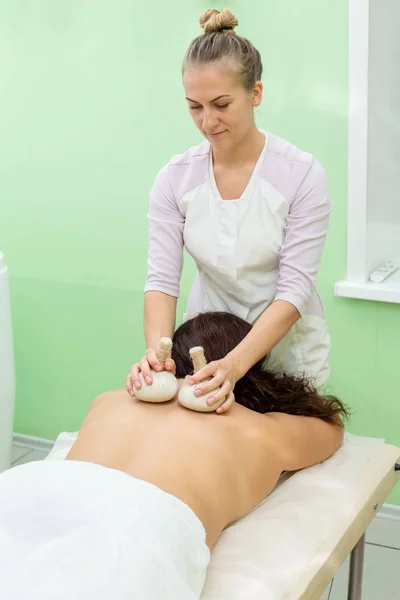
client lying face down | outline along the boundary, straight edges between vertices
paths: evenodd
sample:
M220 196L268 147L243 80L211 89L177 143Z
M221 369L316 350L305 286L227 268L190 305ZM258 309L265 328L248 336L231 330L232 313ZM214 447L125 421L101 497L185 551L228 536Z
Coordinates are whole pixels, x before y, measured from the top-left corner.
M295 471L325 460L339 448L344 437L340 417L347 413L338 399L320 397L303 381L262 371L260 362L235 387L237 402L224 414L194 412L181 406L176 399L159 404L143 402L131 397L125 390L107 392L94 400L65 461L40 461L21 465L0 474L0 539L7 542L0 545L0 598L44 600L70 597L76 600L145 598L183 600L200 598L212 547L225 527L257 506L273 489L283 471ZM175 333L173 352L179 379L191 372L190 349L193 345L203 345L208 361L222 357L246 335L249 325L231 315L218 313L199 316L181 326Z

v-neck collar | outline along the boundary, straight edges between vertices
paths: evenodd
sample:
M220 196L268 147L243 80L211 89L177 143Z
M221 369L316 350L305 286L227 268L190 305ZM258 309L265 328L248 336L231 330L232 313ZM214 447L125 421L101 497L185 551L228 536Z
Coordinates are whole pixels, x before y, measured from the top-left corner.
M261 167L264 158L268 143L268 136L266 132L260 130L265 136L265 141L264 146L257 161L246 187L240 197L236 199L224 199L222 198L217 185L214 172L212 156L212 148L210 144L209 151L209 175L210 185L213 193L216 199L221 202L231 202L235 203L244 200L252 186L253 182L257 175Z

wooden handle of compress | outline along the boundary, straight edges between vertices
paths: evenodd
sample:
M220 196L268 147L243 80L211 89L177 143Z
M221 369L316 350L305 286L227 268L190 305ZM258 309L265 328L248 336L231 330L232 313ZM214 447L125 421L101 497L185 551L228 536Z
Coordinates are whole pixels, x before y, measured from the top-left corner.
M195 374L197 372L202 368L207 365L207 362L204 354L204 350L202 346L199 346L191 348L189 352L192 360L194 370Z
M158 348L156 353L158 359L161 364L161 367L164 368L165 361L169 358L171 357L172 341L170 338L166 337L162 337L159 342Z

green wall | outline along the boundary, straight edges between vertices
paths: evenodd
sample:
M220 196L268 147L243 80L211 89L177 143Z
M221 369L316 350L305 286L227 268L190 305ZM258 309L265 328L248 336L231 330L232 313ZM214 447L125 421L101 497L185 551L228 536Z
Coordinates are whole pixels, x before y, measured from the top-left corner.
M186 110L180 75L181 59L190 40L199 33L197 18L210 4L202 0L158 0L151 5L137 0L55 2L51 0L0 0L0 103L2 115L0 129L0 245L10 269L17 381L16 432L54 439L61 430L77 430L91 400L102 391L122 386L129 364L140 357L144 349L142 330L143 288L146 270L148 193L157 171L173 155L201 141ZM333 297L334 282L345 277L346 246L348 9L346 0L232 0L228 6L239 16L239 32L249 37L262 53L265 70L265 96L257 118L259 126L284 137L315 154L327 169L335 207L319 280L333 341L331 389L355 411L349 429L355 433L386 438L388 442L400 445L400 418L398 350L400 306ZM179 305L181 314L195 270L187 260ZM400 489L389 500L400 504ZM225 3L215 0L214 6L221 9Z

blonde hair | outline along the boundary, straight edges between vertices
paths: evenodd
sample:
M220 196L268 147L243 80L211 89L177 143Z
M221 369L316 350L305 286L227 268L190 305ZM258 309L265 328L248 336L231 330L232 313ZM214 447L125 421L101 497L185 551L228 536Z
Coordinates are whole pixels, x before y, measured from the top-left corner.
M192 66L220 61L226 59L232 59L236 65L238 74L241 78L243 86L248 92L254 88L255 83L261 79L263 69L260 54L250 41L236 34L234 30L238 24L238 20L229 9L224 8L220 11L211 9L202 14L199 21L204 33L193 40L185 54L182 71Z

